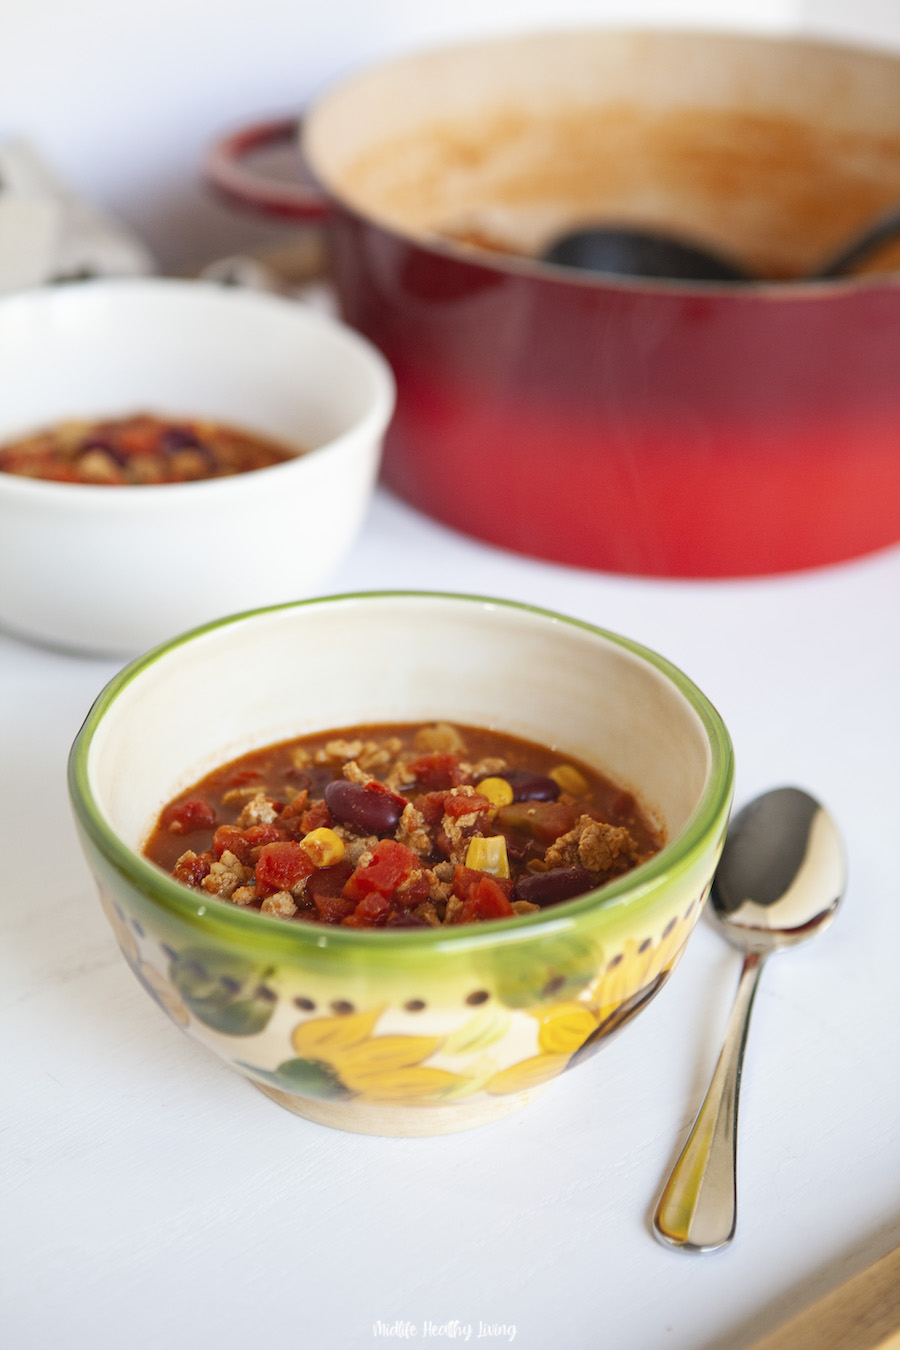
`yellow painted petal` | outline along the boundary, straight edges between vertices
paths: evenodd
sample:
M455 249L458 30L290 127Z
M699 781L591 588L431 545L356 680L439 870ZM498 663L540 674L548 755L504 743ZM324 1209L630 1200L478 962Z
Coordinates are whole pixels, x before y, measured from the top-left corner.
M648 945L642 952L638 943L628 938L618 959L610 962L591 988L591 1006L602 1021L624 1002L632 998L652 980L649 971L653 958L653 947Z
M444 1070L421 1066L411 1066L399 1068L366 1071L346 1074L341 1070L341 1079L350 1090L370 1100L389 1101L399 1101L437 1097L441 1099L460 1082L458 1076Z
M368 1073L376 1073L418 1065L436 1050L441 1044L441 1038L397 1035L386 1035L370 1039L332 1054L331 1061L343 1081L350 1085L350 1077Z
M649 983L664 971L675 965L680 957L690 932L690 927L683 920L674 925L671 931L656 944L652 954L652 959L647 972Z
M565 1068L570 1058L569 1054L542 1054L520 1062L499 1072L485 1085L485 1090L494 1095L526 1091L542 1084L559 1075Z
M570 1054L579 1048L596 1029L598 1020L584 1005L571 1002L537 1014L540 1027L538 1038L539 1047L545 1052Z
M441 1093L442 1100L455 1100L472 1095L484 1089L485 1085L497 1070L495 1066L489 1072L476 1074L460 1075L455 1085Z
M450 1054L476 1053L499 1040L504 1036L511 1022L511 1017L508 1011L499 1007L489 1007L476 1014L444 1040L443 1052Z
M382 1010L378 1008L367 1012L328 1018L314 1018L302 1023L295 1028L291 1038L292 1045L298 1057L316 1059L330 1062L342 1052L364 1042L372 1033Z
M484 1053L468 1063L464 1074L460 1074L456 1085L441 1094L444 1099L455 1099L459 1097L469 1096L484 1089L486 1083L499 1072L499 1065L495 1057L488 1053Z

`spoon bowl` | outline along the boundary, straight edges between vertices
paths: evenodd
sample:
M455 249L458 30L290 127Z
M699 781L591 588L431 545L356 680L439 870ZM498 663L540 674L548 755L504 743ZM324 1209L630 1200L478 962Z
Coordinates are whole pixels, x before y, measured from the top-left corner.
M732 821L712 887L707 913L726 938L745 952L743 968L720 1056L707 1094L687 1142L667 1182L653 1218L654 1233L665 1244L696 1252L715 1251L732 1241L736 1227L736 1135L741 1070L751 1009L764 960L774 951L795 945L827 927L833 921L846 884L846 863L841 838L835 822L823 806L800 788L784 787L770 791L750 803Z
M556 265L601 273L646 278L715 281L751 281L750 275L733 261L691 242L650 231L597 226L569 232L553 242L543 255L542 260Z
M798 788L786 787L767 792L750 803L734 818L714 879L707 914L730 942L745 950L762 954L803 941L833 921L846 881L844 854L839 834L832 818L814 798Z

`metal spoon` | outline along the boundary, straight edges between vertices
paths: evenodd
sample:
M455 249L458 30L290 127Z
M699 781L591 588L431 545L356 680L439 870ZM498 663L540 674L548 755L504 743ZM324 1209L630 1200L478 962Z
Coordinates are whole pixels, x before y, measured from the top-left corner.
M597 225L572 231L553 241L542 255L542 261L577 269L622 276L687 280L752 282L758 280L733 260L687 240L656 231ZM872 224L802 280L832 279L847 274L876 248L900 234L900 210L895 209Z
M828 926L834 916L846 884L846 863L839 831L825 808L801 789L787 787L768 792L747 805L732 821L711 892L710 913L728 939L746 952L736 997L726 1030L724 1043L709 1089L687 1142L665 1186L653 1219L654 1234L666 1244L697 1252L715 1251L733 1240L736 1222L736 1135L741 1069L751 1008L764 961L771 952L800 942Z

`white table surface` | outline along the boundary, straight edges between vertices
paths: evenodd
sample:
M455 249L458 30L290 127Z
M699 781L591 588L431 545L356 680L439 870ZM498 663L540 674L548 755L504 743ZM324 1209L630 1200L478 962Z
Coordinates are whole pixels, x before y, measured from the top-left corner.
M565 1350L739 1350L900 1241L900 830L900 547L834 568L763 580L687 583L604 576L517 557L444 530L380 491L358 545L327 588L331 592L396 586L470 591L542 603L624 633L668 655L701 685L729 724L737 752L737 805L769 786L793 783L815 792L833 810L845 833L851 872L845 903L834 926L812 944L771 960L761 981L747 1053L740 1125L738 1236L729 1250L704 1257L672 1252L653 1241L647 1217L704 1094L737 980L740 956L702 922L670 983L625 1033L519 1114L475 1132L430 1139L378 1139L334 1132L282 1111L177 1031L139 987L117 951L77 845L64 784L67 750L93 698L122 663L55 653L0 635L0 818L5 846L0 928L3 1089L0 1105L0 1342L11 1350L117 1350L273 1347L345 1350L382 1345L467 1343Z

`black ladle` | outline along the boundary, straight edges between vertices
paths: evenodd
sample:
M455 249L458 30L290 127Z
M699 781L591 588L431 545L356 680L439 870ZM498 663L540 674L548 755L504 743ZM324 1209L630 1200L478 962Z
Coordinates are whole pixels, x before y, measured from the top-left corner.
M760 280L728 258L679 238L651 231L618 227L590 226L560 236L541 255L542 261L565 267L621 276L719 282L752 282ZM845 275L877 247L900 235L900 210L894 210L870 226L824 264L802 280L817 280L835 278Z

